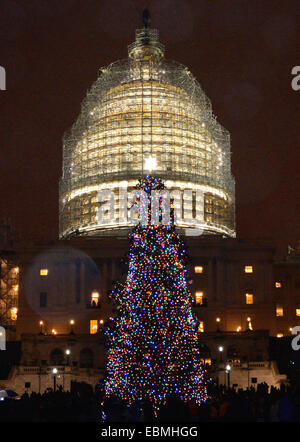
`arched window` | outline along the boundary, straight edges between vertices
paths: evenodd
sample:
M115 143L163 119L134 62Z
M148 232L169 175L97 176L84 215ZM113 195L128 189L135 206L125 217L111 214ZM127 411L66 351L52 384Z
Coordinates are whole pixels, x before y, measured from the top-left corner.
M90 348L85 348L80 351L80 367L83 368L91 368L93 367L94 359L92 350L88 349Z
M50 365L63 365L64 361L64 357L62 349L56 348L52 350L50 354Z
M209 347L204 344L200 342L199 344L201 363L204 365L211 365L212 361L211 360L211 352Z
M94 290L91 294L91 307L94 307L95 308L99 306L99 301L100 295L98 291Z

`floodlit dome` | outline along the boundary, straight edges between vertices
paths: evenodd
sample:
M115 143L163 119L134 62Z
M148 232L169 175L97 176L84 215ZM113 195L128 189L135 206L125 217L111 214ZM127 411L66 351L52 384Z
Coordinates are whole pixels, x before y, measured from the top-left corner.
M132 191L139 177L149 174L162 178L168 190L190 191L191 214L196 215L192 222L183 218L177 222L178 229L202 230L206 233L212 233L235 237L234 208L234 179L231 173L230 148L230 135L217 121L212 112L211 103L187 67L164 58L164 47L158 40L158 31L146 27L136 31L136 41L128 47L129 55L127 59L115 62L105 68L100 69L100 74L83 101L80 115L70 131L64 135L63 158L63 174L60 184L60 238L69 237L73 235L118 235L127 233L133 224L120 217L119 188L126 186ZM99 190L112 190L115 196L115 217L102 223L98 216L98 194ZM204 207L202 215L197 217L195 208L197 191L202 192Z

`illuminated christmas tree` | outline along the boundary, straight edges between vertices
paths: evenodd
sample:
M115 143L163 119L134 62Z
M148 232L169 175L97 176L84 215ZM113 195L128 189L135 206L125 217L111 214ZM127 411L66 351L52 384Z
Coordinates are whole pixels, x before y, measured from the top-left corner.
M148 223L140 223L134 227L131 237L128 259L129 270L125 284L117 283L110 296L119 304L118 315L112 319L106 330L108 341L108 351L107 376L105 384L106 397L114 395L131 405L137 400L150 400L155 412L165 403L171 394L176 394L184 401L195 400L198 404L206 399L207 395L200 360L196 323L191 307L192 297L188 289L186 262L186 253L184 245L175 229L172 214L168 225L151 224L150 217L153 190L160 192L164 189L164 185L160 179L147 176L139 181L138 188L144 190L150 203L146 209Z

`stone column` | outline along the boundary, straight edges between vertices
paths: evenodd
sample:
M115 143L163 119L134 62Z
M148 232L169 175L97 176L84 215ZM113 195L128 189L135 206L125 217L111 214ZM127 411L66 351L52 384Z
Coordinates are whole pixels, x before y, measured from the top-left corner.
M80 302L85 304L86 303L85 292L85 273L86 275L85 268L85 261L83 260L81 260L80 265L80 279L79 284L80 282Z
M104 259L102 262L101 268L102 284L102 292L103 296L106 296L106 294L109 288L108 287L108 276L109 278L108 271L108 266L107 259Z
M215 277L214 273L214 269L212 260L210 259L208 263L207 269L208 275L208 297L209 299L213 299L215 295L214 290L214 277Z
M68 276L69 274L68 283L68 290L66 299L68 304L74 304L76 301L76 283L75 285L76 279L76 265L74 262L70 262L69 266L68 267Z

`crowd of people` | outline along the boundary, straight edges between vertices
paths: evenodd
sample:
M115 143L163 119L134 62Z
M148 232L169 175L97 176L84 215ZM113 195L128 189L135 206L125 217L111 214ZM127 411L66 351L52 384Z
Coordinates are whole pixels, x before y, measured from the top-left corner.
M151 405L147 402L134 404L130 409L116 398L109 398L104 401L103 407L105 415L107 421L160 422L294 422L292 421L300 422L300 391L282 385L280 389L272 387L270 389L267 384L258 384L257 388L251 387L245 390L233 388L229 388L212 384L208 386L209 400L199 406L194 402L185 403L175 396L171 396L166 405L159 410L157 417L154 416Z
M227 388L213 384L208 386L209 400L199 406L193 402L186 404L175 396L171 396L166 405L159 410L158 415L154 416L151 404L146 401L139 401L130 407L113 397L104 398L102 389L81 392L77 391L69 392L64 392L61 388L56 391L49 389L42 394L37 393L25 394L19 399L7 399L0 401L0 422L97 422L101 421L110 422L237 422L300 422L300 390L282 385L280 389L270 387L266 383L245 390L233 388Z
M101 415L99 400L96 394L91 391L81 393L77 391L71 392L65 392L60 388L56 391L49 389L42 394L33 392L30 394L26 393L19 399L6 399L0 402L0 423L3 422L98 422Z

